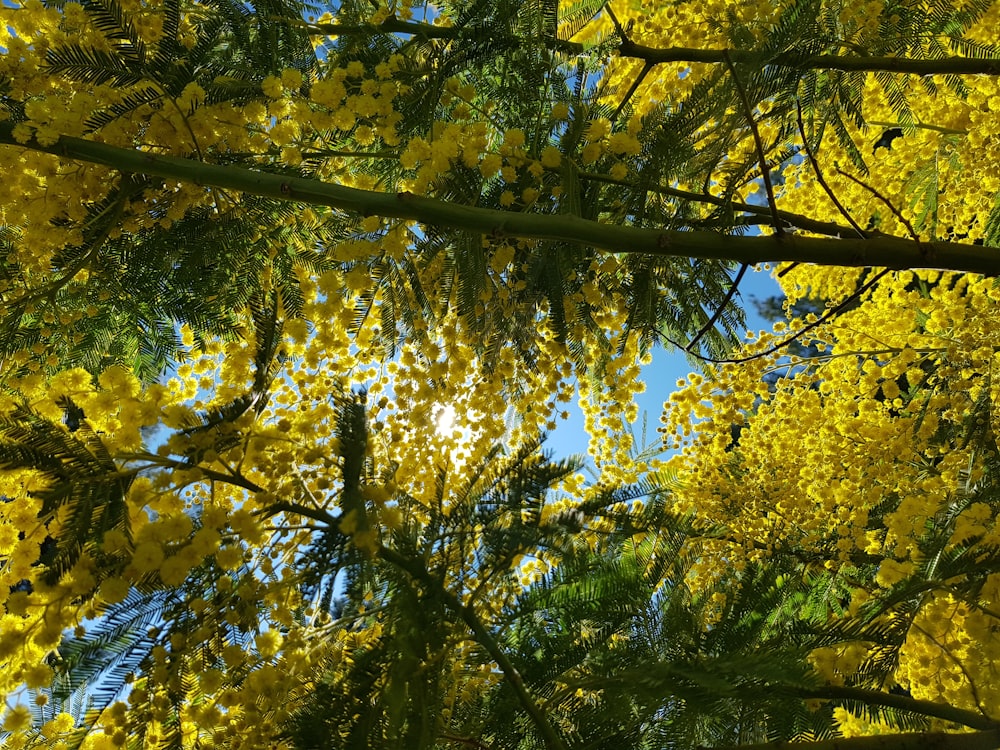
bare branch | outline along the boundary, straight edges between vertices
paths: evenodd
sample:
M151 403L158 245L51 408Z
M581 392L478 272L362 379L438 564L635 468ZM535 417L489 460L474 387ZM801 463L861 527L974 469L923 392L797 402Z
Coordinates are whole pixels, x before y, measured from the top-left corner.
M739 285L748 268L748 264L742 264L736 276L732 282L723 301L703 327L698 331L684 350L690 353L700 340L717 322L726 306L730 303L735 295Z
M801 104L796 100L797 122L804 149L819 183L840 213L845 217L861 238L865 238L867 234L854 219L839 200L825 179L807 139L802 115Z
M761 136L753 115L752 107L747 94L739 79L736 68L728 52L726 52L726 63L732 77L742 105L745 117L752 134L760 166L762 180L764 184L769 207L772 215L772 221L776 235L781 236L784 232L779 215Z
M808 324L792 335L763 351L740 358L712 358L690 352L695 358L705 362L716 364L737 364L751 361L771 355L794 342L806 333L833 318L872 287L892 269L884 269L864 285L818 319ZM678 348L686 348L674 340L660 334L662 338Z
M919 236L910 222L889 200L875 189L856 177L838 168L837 172L870 192L881 202L886 205L896 218L904 225L914 241L920 242Z

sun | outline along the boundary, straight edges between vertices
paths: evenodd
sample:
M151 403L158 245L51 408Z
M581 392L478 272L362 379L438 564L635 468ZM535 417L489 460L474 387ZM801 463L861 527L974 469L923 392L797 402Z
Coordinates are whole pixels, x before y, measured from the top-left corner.
M451 405L439 405L435 410L435 414L434 418L435 422L437 435L443 438L450 438L456 422L456 413L455 408Z

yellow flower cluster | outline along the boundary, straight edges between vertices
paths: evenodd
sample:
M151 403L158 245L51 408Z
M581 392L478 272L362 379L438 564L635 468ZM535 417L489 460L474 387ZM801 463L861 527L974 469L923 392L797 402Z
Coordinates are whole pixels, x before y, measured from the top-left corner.
M639 481L658 469L677 477L672 508L713 533L689 543L696 565L687 578L696 595L733 570L793 553L833 575L871 565L873 578L858 585L846 609L852 614L927 566L922 550L929 529L941 524L951 548L1000 544L995 508L967 500L987 474L984 455L996 430L995 336L1000 288L985 279L933 272L888 274L857 306L810 332L819 353L804 362L780 354L709 368L685 381L665 405L665 447L681 451L668 462L639 460L625 425L635 421L647 353L629 330L628 265L608 254L568 276L562 311L524 297L523 258L536 245L501 233L483 239L485 284L472 313L528 322L531 346L487 346L454 300L452 268L440 256L418 263L410 252L420 227L371 215L326 247L327 271L297 266L302 316L290 320L275 271L282 226L255 241L271 243L260 292L274 295L283 338L275 362L256 361L268 332L243 313L242 338L196 342L189 327L179 331L187 356L163 383L143 385L124 367L60 369L39 342L0 362L0 418L13 425L40 419L119 491L120 518L87 538L55 583L40 560L47 537L61 540L82 526L67 508L44 505L60 491L58 473L24 469L0 471L0 690L41 689L53 678L46 661L72 629L85 629L138 592L170 588L180 604L149 637L156 643L125 701L106 708L84 748L121 747L130 728L145 727L144 742L153 747L177 727L185 745L273 746L293 703L312 690L315 666L350 659L384 635L377 605L356 615L361 628L334 626L301 595L296 566L324 523L370 560L386 555L400 529L421 543L422 561L473 616L494 624L505 602L552 571L556 557L544 551L513 552L497 571L480 568L481 526L448 526L473 503L481 471L498 443L515 452L558 424L578 397L598 478L593 489L570 476L538 508L502 515L500 524L553 523L610 486ZM209 94L239 81L194 81L171 94L158 82L76 85L44 72L50 51L73 41L99 52L119 51L79 4L27 1L0 6L0 78L25 111L12 137L49 148L63 136L211 162L237 154L261 167L314 165L318 179L387 192L433 193L460 169L486 181L503 208L561 208L563 174L607 167L594 181L624 183L642 153L643 114L690 92L704 77L705 65L663 64L640 87L626 122L559 103L538 109L553 142L490 117L495 108L467 79L449 78L426 133L406 132L398 105L412 78L398 55L370 68L358 61L262 76L239 104ZM831 186L857 222L897 234L910 230L885 205L895 205L922 238L981 235L998 179L987 167L1000 158L1000 126L995 79L977 77L962 100L928 94L912 97L912 123L885 103L887 82L863 79L867 123L888 130L904 124L903 138L874 149L865 187L833 167L851 163L849 151L830 133L818 144ZM191 183L151 182L134 194L118 173L26 149L4 147L0 223L14 232L0 295L42 319L41 337L81 335L75 327L101 311L43 309L42 300L62 289L87 288L87 267L55 280L51 270L91 241L88 209L110 199L118 213L109 238L172 225L196 208L224 212L244 199ZM940 582L912 622L896 676L914 695L971 707L1000 699L995 631L999 578L991 575L972 605ZM749 40L764 39L776 7L764 3L680 2L650 9L616 0L608 6L640 45L725 48L724 24L741 22ZM447 289L441 300L405 300L427 315L387 359L385 345L397 339L375 264L412 261L412 289ZM441 658L453 678L445 714L500 680L493 668L470 667L473 646L464 630L450 635ZM847 298L872 273L797 266L781 277L790 300ZM788 165L779 206L820 219L845 222L804 162ZM814 670L833 683L854 677L870 650L861 642L813 651ZM17 703L3 717L13 747L39 736L54 742L73 728L65 713L36 728L26 707ZM157 4L132 3L136 32L152 54L166 41ZM289 242L311 252L328 214L311 208L278 219L301 233ZM845 40L865 45L880 14L872 11L841 17ZM628 90L642 62L617 57L606 71L607 91ZM365 440L354 447L338 423L347 406L365 402ZM596 550L611 521L581 519L579 541ZM603 12L574 38L593 43L611 34L610 12ZM191 49L199 33L193 12L182 17L177 39ZM713 591L703 626L709 630L728 600ZM775 331L746 344L749 354L764 352L785 333ZM266 380L238 417L212 421ZM731 161L755 159L748 138L728 155ZM797 140L768 122L760 123L763 138ZM84 414L76 432L63 424L68 404ZM555 136L573 132L579 141L564 151ZM393 159L395 172L356 167ZM849 125L856 144L871 138L863 127ZM365 607L379 596L375 583L365 584ZM371 22L387 21L391 9L379 7Z
M944 532L952 549L974 544L989 549L1000 540L996 509L987 503L965 501L987 474L979 435L995 435L997 386L991 374L997 357L994 334L1000 295L991 280L953 274L900 272L886 277L859 305L807 334L821 349L809 359L787 361L781 353L708 370L704 378L694 376L667 403L664 428L670 445L683 449L669 464L678 477L675 507L725 529L702 542L692 540L699 562L692 583L699 587L725 575L730 566L791 556L853 579L858 566L876 562L874 579L849 608L853 615L869 596L894 587L923 569L929 528ZM997 597L994 575L976 597L976 606L947 592L951 582L922 605L907 637L896 678L918 697L973 708L996 700L996 676L991 666L1000 644L994 633ZM814 667L830 681L840 681L861 663L833 648L813 652ZM829 289L833 273L801 266L783 280L792 294L804 295L806 289ZM749 343L748 352L767 348L785 332ZM796 331L805 321L793 319L787 327Z

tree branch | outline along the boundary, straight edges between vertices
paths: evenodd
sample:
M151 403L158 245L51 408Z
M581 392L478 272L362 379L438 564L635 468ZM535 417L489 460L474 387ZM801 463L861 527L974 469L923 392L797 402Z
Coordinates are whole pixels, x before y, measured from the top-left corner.
M730 206L733 210L771 219L772 215L769 206L733 201L706 193L699 193L671 187L657 186L648 186L645 190L660 195L666 195L693 202L705 203L717 206ZM782 221L792 227L816 234L832 237L841 237L853 234L851 227L830 222L820 221L814 218L778 209L778 215ZM580 170L577 175L583 179L612 184L632 186L628 180L618 180L608 175ZM866 238L878 235L891 236L887 234L874 231L865 231L859 236Z
M760 166L761 176L772 217L773 227L776 235L781 236L784 232L777 207L763 142L753 114L753 108L745 89L740 81L736 67L728 51L725 60L744 112L744 116L751 131Z
M541 708L530 694L519 672L499 643L480 620L471 606L464 605L458 597L432 576L424 566L392 549L380 545L377 556L403 570L422 585L433 591L435 595L441 596L446 606L461 618L474 634L477 642L483 647L498 666L517 697L518 701L531 719L549 750L568 750L565 743L552 726Z
M729 49L709 49L676 47L658 48L637 44L624 37L618 48L619 56L644 60L649 65L672 63L696 63L723 64L728 54L733 62L764 66L771 65L804 69L822 69L849 72L884 72L920 75L1000 75L1000 58L972 58L955 56L938 58L915 58L879 56L804 55L795 51L788 51L769 57L753 51ZM355 34L387 33L420 36L430 39L459 39L466 30L460 27L442 27L423 23L402 21L393 17L379 24L346 25L342 24L311 24L283 19L306 28L309 32L332 36ZM549 36L540 41L551 49L573 55L587 54L590 50L583 44Z
M807 332L830 320L846 308L849 304L858 299L888 273L889 269L883 269L870 280L834 307L812 322L807 324L794 333L763 351L737 358L717 358L707 357L694 352L690 348L682 346L671 338L661 335L666 341L678 348L682 348L700 361L716 364L739 364L766 357L778 351L799 339Z
M269 505L257 512L269 518L281 512L289 513L305 517L311 518L332 527L337 526L340 518L321 508L312 508L295 503L280 501Z
M13 123L0 124L0 143L56 155L66 159L104 165L121 171L152 175L214 188L228 189L289 202L322 205L360 215L375 215L491 235L557 241L604 249L618 253L639 253L665 256L731 260L743 263L800 262L844 266L879 266L893 269L930 268L979 273L990 276L1000 275L1000 255L995 248L948 242L920 242L882 235L865 238L831 239L793 236L747 237L723 235L711 232L662 230L605 224L567 214L540 214L512 212L470 206L406 193L387 193L363 190L311 179L269 173L238 166L213 165L185 158L155 154L63 135L51 146L43 146L33 138L23 145L12 138Z
M860 703L889 707L916 714L938 718L974 729L985 730L994 734L994 744L989 746L991 750L1000 746L1000 722L976 712L958 708L948 705L870 689L856 687L831 685L818 688L804 688L795 690L795 694L805 698L856 701ZM966 738L971 735L959 735ZM920 747L932 747L930 744Z
M940 732L906 733L845 738L841 737L811 742L778 742L741 745L715 748L715 750L994 750L1000 746L1000 730L995 729L974 733L946 733Z
M903 215L901 211L884 196L876 190L858 178L838 168L836 171L840 174L874 195L878 200L888 207L890 211L904 226L914 240L919 242L919 236L911 222Z
M844 216L856 232L859 237L866 237L865 232L843 205L825 179L814 153L809 144L802 115L801 103L796 99L797 124L802 141L804 149L818 182L839 212Z
M618 47L621 56L641 59L649 63L657 64L677 62L719 64L725 62L727 55L736 63L764 66L776 66L800 69L838 70L844 72L884 72L910 74L925 76L936 75L1000 75L1000 59L990 58L943 57L937 59L878 56L803 55L795 51L788 51L769 57L754 51L688 48L656 48L635 44L627 40Z
M684 349L687 352L691 352L705 334L712 329L722 314L727 305L732 301L745 274L749 266L744 263L740 267L728 290L724 299L709 319L699 330Z
M422 22L404 21L393 16L378 24L309 23L298 19L281 18L280 20L306 29L310 35L338 36L359 35L369 36L378 33L414 36L428 39L455 40L460 38L471 30L482 33L487 32L496 38L496 29L487 29L481 26L438 26ZM582 44L561 39L551 36L545 36L542 41L547 48L573 55L585 53L586 49ZM516 39L519 44L537 44L538 40L534 39L528 40Z

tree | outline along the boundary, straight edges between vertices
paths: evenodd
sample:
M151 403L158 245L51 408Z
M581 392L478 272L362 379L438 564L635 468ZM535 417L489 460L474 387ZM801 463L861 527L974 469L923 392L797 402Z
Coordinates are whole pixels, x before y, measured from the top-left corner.
M31 3L4 7L1 74L4 254L0 432L0 588L5 591L0 640L7 745L105 747L733 747L796 739L816 747L996 747L1000 742L993 668L998 595L992 369L998 181L990 170L997 90L996 4L787 2L778 8L686 2L646 11L616 2L447 3L435 9L353 2L326 9L292 2ZM710 363L670 400L664 439L689 442L669 461L638 456L626 431L652 347L675 343ZM748 263L791 261L778 272L791 299L831 300L829 310L735 349L742 315L732 300ZM595 480L542 452L542 438L577 392L586 418ZM824 350L802 362L782 360L785 344L805 334Z

